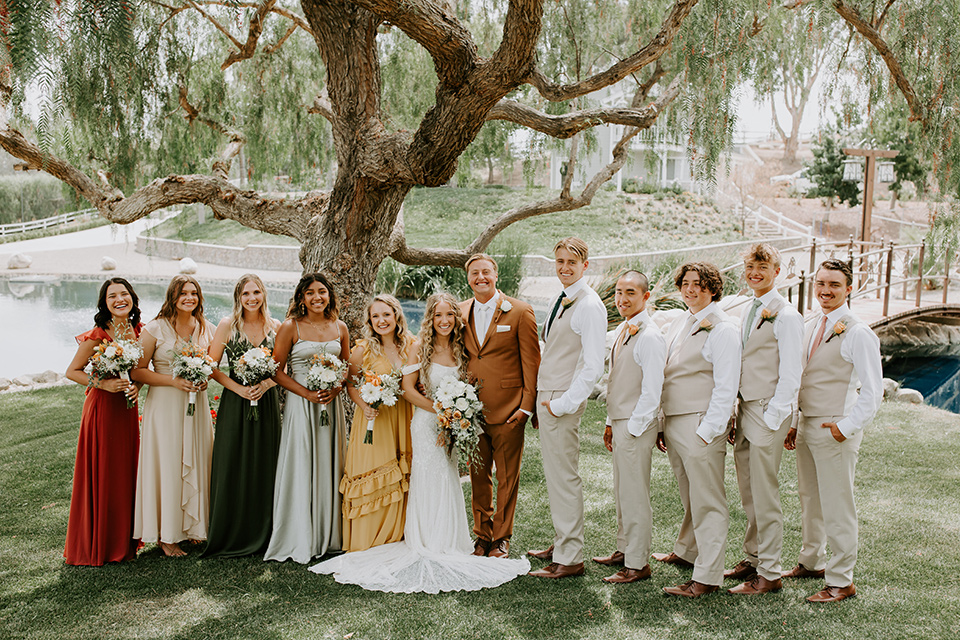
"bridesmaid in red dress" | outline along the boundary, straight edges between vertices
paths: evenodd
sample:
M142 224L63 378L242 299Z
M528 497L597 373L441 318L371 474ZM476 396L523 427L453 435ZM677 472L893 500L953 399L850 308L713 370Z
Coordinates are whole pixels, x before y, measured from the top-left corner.
M135 559L139 541L132 538L139 439L138 407L127 408L127 399L136 400L138 389L134 383L118 378L93 380L93 386L87 389L81 420L64 557L69 565L100 566L108 562L119 562ZM94 328L77 337L79 348L66 373L67 378L85 386L91 380L83 370L97 346L104 340L124 339L137 340L141 326L137 295L127 280L117 277L106 281L100 289Z

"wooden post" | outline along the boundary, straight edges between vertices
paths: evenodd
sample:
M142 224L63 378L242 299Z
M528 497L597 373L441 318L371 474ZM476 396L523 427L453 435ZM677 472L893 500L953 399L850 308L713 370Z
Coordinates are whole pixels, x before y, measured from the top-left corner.
M949 248L945 247L944 268L945 272L944 277L942 304L946 305L948 297L949 279L950 255Z
M803 315L804 310L803 310L805 295L806 278L804 270L801 270L799 287L798 304L798 311Z
M865 157L866 162L864 175L863 208L860 235L861 243L869 242L871 233L873 198L875 181L876 163L876 158L892 158L897 156L899 152L895 150L865 149L849 148L842 151L847 155Z
M921 296L923 284L923 276L925 253L925 240L923 238L919 252L918 281L917 282L915 306L919 308L921 304Z
M881 289L879 288L883 282L883 262L884 256L883 252L878 254L877 275L877 283L876 298L878 301L881 297ZM882 252L885 242L885 238L881 238L880 248Z
M892 266L894 254L894 248L895 244L891 241L887 255L886 272L886 281L883 306L883 317L888 316L890 294L892 275Z
M816 238L813 238L811 249L809 265L809 271L811 274L815 274L816 265L816 250L817 246L816 242ZM812 307L812 299L813 287L810 287L807 293L806 300L806 309L809 311Z

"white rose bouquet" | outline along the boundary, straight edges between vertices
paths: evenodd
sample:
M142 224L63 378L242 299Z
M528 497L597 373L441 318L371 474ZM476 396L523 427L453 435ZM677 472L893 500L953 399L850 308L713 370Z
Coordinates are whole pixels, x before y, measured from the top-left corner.
M394 406L402 394L400 386L402 375L400 371L394 370L387 374L381 374L365 371L355 379L354 384L358 391L362 400L376 410L383 406ZM373 444L373 433L374 419L368 421L363 443L368 444Z
M272 357L271 349L264 347L253 347L242 354L236 362L234 370L239 380L246 386L255 385L273 376L277 372L278 364ZM252 420L259 420L258 400L250 400L247 417Z
M184 341L183 347L178 352L174 352L172 371L173 375L196 385L203 384L212 375L215 362L210 358L205 349L195 344L189 339ZM188 417L194 415L196 406L196 391L189 392L187 412Z
M98 381L113 377L118 377L128 382L130 381L129 373L139 362L143 354L142 346L136 340L118 339L113 341L104 340L94 348L94 352L84 370L89 379L88 387L93 385L94 380ZM136 402L127 397L127 408L132 408Z
M446 378L441 381L434 392L434 407L437 413L437 446L446 447L449 454L456 450L459 464L467 467L478 460L477 446L483 425L483 403L479 400L476 387L455 378Z
M313 356L311 360L311 365L307 373L306 386L310 391L330 390L340 386L346 377L348 369L348 363L334 355L324 351ZM326 404L321 404L320 424L324 426L329 425L329 418Z

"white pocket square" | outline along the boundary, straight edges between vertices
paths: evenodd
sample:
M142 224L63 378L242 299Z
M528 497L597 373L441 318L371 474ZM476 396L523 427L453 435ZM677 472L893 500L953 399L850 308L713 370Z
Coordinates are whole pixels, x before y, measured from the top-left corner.
M496 331L497 333L506 332L510 331L511 326L509 325L497 325L496 327Z

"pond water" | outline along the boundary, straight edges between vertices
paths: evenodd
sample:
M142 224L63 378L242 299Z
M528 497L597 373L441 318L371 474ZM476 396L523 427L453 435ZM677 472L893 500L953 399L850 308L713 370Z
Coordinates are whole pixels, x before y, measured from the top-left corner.
M38 277L33 279L19 278L0 280L0 377L11 378L22 374L49 370L63 373L76 351L76 336L92 328L98 292L102 281L88 281ZM215 324L231 311L232 305L232 289L207 285L202 282L205 316ZM162 304L167 285L133 283L140 300L140 307L144 323L156 315ZM277 289L268 287L267 297L271 315L279 320L284 317L293 288ZM410 326L414 331L418 328L423 311L423 302L405 299L402 303Z
M953 355L930 357L916 357L907 355L894 358L884 364L884 375L900 382L902 386L916 390L923 394L925 403L949 411L960 414L960 355Z

